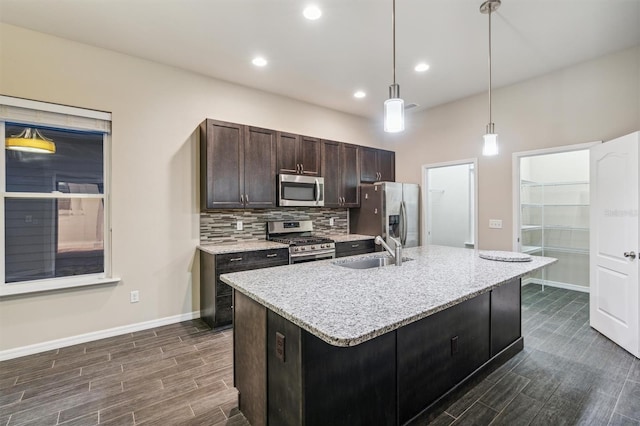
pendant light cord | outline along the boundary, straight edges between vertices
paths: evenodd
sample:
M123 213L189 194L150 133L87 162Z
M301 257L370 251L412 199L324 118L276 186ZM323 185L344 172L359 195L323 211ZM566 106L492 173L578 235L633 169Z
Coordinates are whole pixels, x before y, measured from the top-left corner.
M396 82L396 40L395 19L395 4L396 4L395 0L393 0L392 7L392 23L393 45L393 83L395 86Z
M492 123L492 68L491 35L491 20L492 8L490 3L488 15L489 19L489 39L488 37L489 43L489 82L489 123Z

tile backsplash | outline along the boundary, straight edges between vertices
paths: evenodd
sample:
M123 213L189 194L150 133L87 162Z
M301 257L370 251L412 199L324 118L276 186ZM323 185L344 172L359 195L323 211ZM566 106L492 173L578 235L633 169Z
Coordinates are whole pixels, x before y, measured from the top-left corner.
M264 240L266 236L266 222L273 220L313 220L314 234L323 235L348 234L348 209L320 208L313 208L302 207L298 208L262 209L233 209L204 212L200 213L200 243L212 243L233 242L251 240ZM243 230L236 230L237 221L243 221ZM334 226L330 225L330 218L334 218Z

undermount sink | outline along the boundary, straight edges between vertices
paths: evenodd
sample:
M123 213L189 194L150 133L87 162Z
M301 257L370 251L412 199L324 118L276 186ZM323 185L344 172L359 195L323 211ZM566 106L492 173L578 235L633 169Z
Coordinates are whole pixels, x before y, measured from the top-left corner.
M349 260L343 261L334 262L336 265L348 268L355 269L366 269L387 266L391 265L395 265L395 259L387 256L388 257L382 257L368 258L350 261ZM402 261L404 262L409 261L414 259L403 257Z

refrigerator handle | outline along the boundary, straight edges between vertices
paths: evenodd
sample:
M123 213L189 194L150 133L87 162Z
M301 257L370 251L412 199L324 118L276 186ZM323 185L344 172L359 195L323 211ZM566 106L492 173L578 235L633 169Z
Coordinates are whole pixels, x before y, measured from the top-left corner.
M406 244L407 230L407 225L406 210L405 203L403 200L400 205L400 226L401 224L400 233L400 240L403 246Z

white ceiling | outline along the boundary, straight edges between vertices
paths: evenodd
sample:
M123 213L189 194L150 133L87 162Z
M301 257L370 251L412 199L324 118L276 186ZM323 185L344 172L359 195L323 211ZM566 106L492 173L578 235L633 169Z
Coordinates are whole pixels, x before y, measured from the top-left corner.
M0 21L178 67L209 76L366 117L379 117L392 80L391 0L4 0L0 0ZM492 17L494 87L506 85L606 54L640 44L640 0L503 0L501 7ZM479 12L480 0L396 0L397 42L397 80L406 103L418 103L421 109L444 103L487 90L488 18ZM312 2L320 6L324 15L317 21L305 20L302 15L303 7ZM270 61L265 68L255 68L250 60L259 53ZM419 75L412 68L418 61L426 61L432 68ZM356 90L365 90L367 97L359 100L352 96Z

